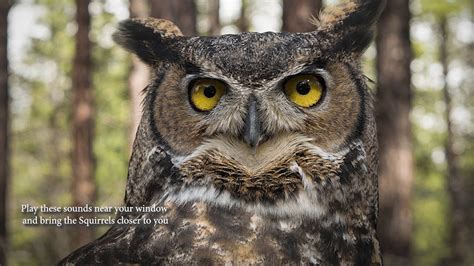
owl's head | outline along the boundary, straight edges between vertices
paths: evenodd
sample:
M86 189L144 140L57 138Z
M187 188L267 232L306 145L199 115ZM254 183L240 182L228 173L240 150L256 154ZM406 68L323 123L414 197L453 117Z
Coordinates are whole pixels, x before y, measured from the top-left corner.
M166 150L179 174L174 183L175 189L167 192L166 196L177 201L200 200L218 201L236 205L269 206L295 199L294 204L313 202L314 191L324 191L326 186L336 187L351 183L351 179L372 179L370 170L376 162L370 153L375 149L375 138L370 96L359 68L359 58L372 39L372 27L381 10L383 1L365 1L361 0L326 9L321 15L316 31L308 33L247 33L209 37L185 37L172 22L159 19L133 19L122 22L114 38L118 43L136 55L152 69L154 78L147 90L146 108L150 116L142 121L150 122L157 145ZM333 197L343 197L336 193Z

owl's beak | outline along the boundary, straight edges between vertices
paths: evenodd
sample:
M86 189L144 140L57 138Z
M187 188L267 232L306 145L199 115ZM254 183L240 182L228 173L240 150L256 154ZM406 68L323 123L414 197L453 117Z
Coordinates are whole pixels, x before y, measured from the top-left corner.
M252 148L256 150L257 147L263 136L260 118L258 113L257 102L255 96L251 95L249 100L248 109L245 120L245 127L243 133L243 138L246 143Z

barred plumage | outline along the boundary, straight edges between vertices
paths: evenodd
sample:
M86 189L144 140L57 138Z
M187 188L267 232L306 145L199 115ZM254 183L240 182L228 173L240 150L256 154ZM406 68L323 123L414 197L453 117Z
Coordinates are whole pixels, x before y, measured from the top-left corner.
M156 19L128 20L120 25L114 39L151 66L154 76L146 91L143 116L137 135L130 164L125 202L126 206L167 206L169 224L152 227L144 226L126 227L114 226L102 237L71 254L63 262L193 264L252 264L381 265L381 258L375 231L377 216L377 142L371 95L359 66L360 56L370 41L373 26L383 6L383 1L358 1L330 9L321 15L317 31L309 33L248 33L210 37L186 37L170 22ZM198 90L193 85L197 79L203 82L210 79L226 88L216 102L211 102L218 89L209 85L205 93L206 111L202 111L190 95ZM295 96L289 97L288 79L296 78ZM156 213L121 214L126 217L159 217ZM298 105L297 99L303 99L304 106ZM306 99L310 94L317 100Z

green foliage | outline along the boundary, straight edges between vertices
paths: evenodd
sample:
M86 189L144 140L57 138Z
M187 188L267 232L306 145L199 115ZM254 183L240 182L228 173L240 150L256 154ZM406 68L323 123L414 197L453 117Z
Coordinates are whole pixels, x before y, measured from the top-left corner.
M63 206L70 205L71 167L71 73L74 54L75 12L74 1L46 0L37 0L32 4L42 8L43 13L38 24L47 29L45 36L31 40L31 45L23 60L27 68L14 73L12 79L13 94L18 94L26 97L12 100L22 103L22 109L13 111L12 175L11 210L11 265L34 265L38 264L51 265L71 251L69 232L75 228L42 227L42 231L35 227L26 227L21 224L21 219L26 217L19 212L20 203L43 204ZM94 151L96 162L96 179L98 190L98 205L110 205L114 206L122 204L127 171L129 148L128 140L130 119L127 86L128 67L126 54L113 45L110 39L110 30L116 26L117 19L104 8L105 3L101 1L93 2L100 11L92 20L91 38L93 43L92 57L93 61L93 83L96 109ZM98 234L107 228L99 228Z
M127 79L129 68L127 61L128 55L118 47L112 44L110 37L111 32L106 29L114 29L118 21L113 15L102 8L103 12L98 16L93 16L91 37L95 45L93 52L93 82L95 91L96 107L96 132L94 146L94 150L96 157L96 178L99 191L98 205L120 205L124 197L123 193L128 169L129 145L128 141L130 118L130 108Z
M464 8L469 6L471 2L468 0L420 0L421 7L422 7L421 11L421 15L433 15L436 17L448 16L455 15Z
M435 163L433 160L433 153L442 154L444 133L436 133L418 126L414 123L414 128L415 144L414 148L416 161L416 174L413 206L414 214L414 233L413 237L414 257L415 265L435 265L448 254L448 249L446 241L448 236L449 230L446 218L449 214L447 203L448 197L446 190L445 169L445 164ZM424 99L417 95L416 100Z
M446 127L444 101L442 88L443 84L429 83L436 79L428 69L439 63L440 58L439 49L440 45L439 24L442 18L448 19L448 27L450 19L461 16L464 11L470 7L469 1L437 0L421 0L416 3L418 7L414 21L432 33L430 41L416 41L418 36L414 35L413 45L417 63L424 66L413 73L415 77L431 77L421 86L416 88L414 100L414 109L412 116L415 144L414 148L416 161L416 176L413 207L414 213L414 224L413 247L415 265L441 265L442 260L450 256L450 222L452 218L449 193L447 189L447 166L444 156L444 146L447 135ZM453 106L462 109L470 108L466 99L472 99L467 92L463 92L462 87L450 88L453 99ZM462 60L466 57L456 51L454 34L450 34L452 39L447 40L449 48L450 60ZM457 126L454 119L455 143L465 142L461 133L456 130ZM461 170L468 168L474 161L468 163L461 163ZM460 154L461 162L472 156L466 154ZM470 265L474 259L469 257L465 265ZM466 186L466 192L473 191L472 187ZM469 125L471 121L463 121ZM470 175L462 174L464 178ZM470 69L467 65L465 69Z

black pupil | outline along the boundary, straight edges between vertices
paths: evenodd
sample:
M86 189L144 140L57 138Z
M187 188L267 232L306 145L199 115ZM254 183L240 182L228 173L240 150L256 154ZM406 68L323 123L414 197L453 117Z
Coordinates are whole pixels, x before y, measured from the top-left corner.
M216 90L214 86L210 85L204 88L204 94L207 98L211 98L215 96L216 92Z
M296 88L297 92L302 95L305 95L309 93L311 88L308 80L304 80L299 82L298 81Z

